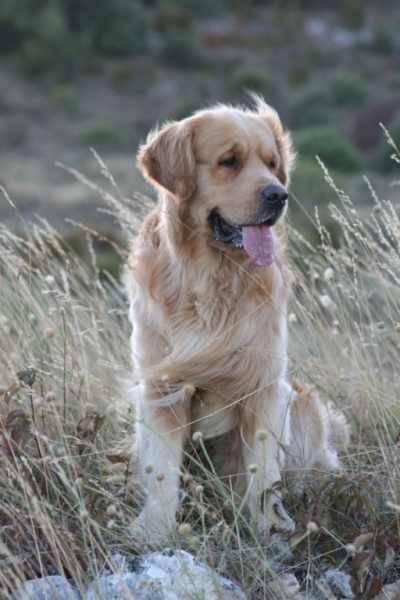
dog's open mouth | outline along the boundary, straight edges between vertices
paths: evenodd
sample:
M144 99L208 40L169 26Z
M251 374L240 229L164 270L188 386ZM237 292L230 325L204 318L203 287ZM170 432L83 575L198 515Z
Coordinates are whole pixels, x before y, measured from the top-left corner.
M274 240L271 226L265 223L235 227L226 222L215 209L210 215L209 221L212 228L218 241L225 244L232 244L237 248L245 250L252 260L258 266L268 266L274 262Z

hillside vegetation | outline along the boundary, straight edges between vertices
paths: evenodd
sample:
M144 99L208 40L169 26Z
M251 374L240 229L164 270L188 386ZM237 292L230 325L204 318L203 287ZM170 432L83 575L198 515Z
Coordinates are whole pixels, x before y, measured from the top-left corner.
M0 182L5 186L28 222L36 212L47 215L56 228L71 232L65 216L113 231L113 220L95 211L93 193L76 186L69 176L53 167L56 160L78 168L97 182L97 167L88 148L94 147L112 169L121 187L129 196L137 191L151 193L133 167L138 145L152 127L168 118L181 118L205 104L218 101L246 103L245 88L260 92L278 111L286 127L292 131L299 154L292 189L305 210L312 212L318 204L321 220L334 230L335 226L327 209L329 202L336 202L335 194L325 186L314 155L319 154L340 186L348 189L357 208L369 203L361 175L367 173L380 196L394 200L393 191L387 184L393 179L394 167L379 123L383 123L399 145L400 91L399 65L400 33L400 7L397 1L339 1L291 0L262 2L255 0L201 0L195 3L188 0L84 0L20 0L6 0L0 6L0 84L2 89L0 120ZM5 202L0 204L0 216L13 227L17 225ZM294 203L291 212L295 224L303 215ZM309 228L307 235L317 241L313 228Z

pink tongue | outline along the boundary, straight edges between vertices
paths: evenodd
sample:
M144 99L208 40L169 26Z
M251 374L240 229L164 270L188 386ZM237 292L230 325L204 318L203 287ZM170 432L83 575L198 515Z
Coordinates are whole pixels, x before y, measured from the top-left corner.
M242 227L242 236L244 248L254 263L258 266L268 266L272 264L274 260L274 238L270 227L266 225L259 225L257 226L248 226Z

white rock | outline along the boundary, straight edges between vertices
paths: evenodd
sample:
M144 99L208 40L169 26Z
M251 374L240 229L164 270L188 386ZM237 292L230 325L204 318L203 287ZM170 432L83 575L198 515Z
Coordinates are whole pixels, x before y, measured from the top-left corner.
M13 600L82 600L82 598L78 591L74 588L63 578L59 576L49 576L41 579L29 580L25 582L13 597Z
M354 598L350 585L350 576L344 572L333 569L328 569L320 579L321 583L324 585L333 593L335 598L341 598L345 599L349 598Z
M97 583L92 584L92 590L87 595L87 600L96 600L100 597L104 600L131 600L133 597L138 600L182 600L195 598L199 600L246 600L243 592L232 582L218 575L211 569L186 552L178 550L174 553L169 549L161 553L154 553L126 562L124 567L131 570L111 575L102 576Z

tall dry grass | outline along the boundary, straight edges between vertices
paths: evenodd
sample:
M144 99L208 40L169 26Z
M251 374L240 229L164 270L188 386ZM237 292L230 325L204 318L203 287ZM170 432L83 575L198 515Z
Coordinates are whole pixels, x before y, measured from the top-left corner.
M193 552L223 574L235 580L252 599L289 597L290 574L295 572L304 587L321 598L332 598L323 577L330 565L351 573L354 592L371 598L381 584L399 578L400 444L399 368L400 320L400 222L397 205L378 199L366 181L366 202L373 210L361 213L325 173L327 183L336 189L338 201L330 209L340 228L342 244L335 248L328 233L313 216L322 241L318 248L310 246L301 234L301 223L289 229L289 249L297 279L290 309L290 378L314 384L321 395L345 411L353 427L352 445L343 461L344 473L308 483L301 493L285 488L285 503L299 524L291 541L259 540L241 525L245 517L215 485L215 498L204 493L214 478L200 468L193 478L186 477L179 517L183 523L173 544ZM117 551L128 554L141 551L130 538L126 527L135 509L136 493L127 480L128 458L115 449L132 431L133 415L124 400L123 380L129 370L129 331L125 301L118 281L99 269L93 242L97 234L84 228L91 259L89 264L82 262L44 219L17 235L0 225L0 597L9 598L22 580L57 573L71 579L83 593L86 585L109 565L109 557ZM140 201L125 199L101 160L106 189L99 188L76 171L71 173L100 196L126 238L138 228L137 208L144 209ZM126 250L116 247L122 261ZM4 201L12 202L3 189Z

